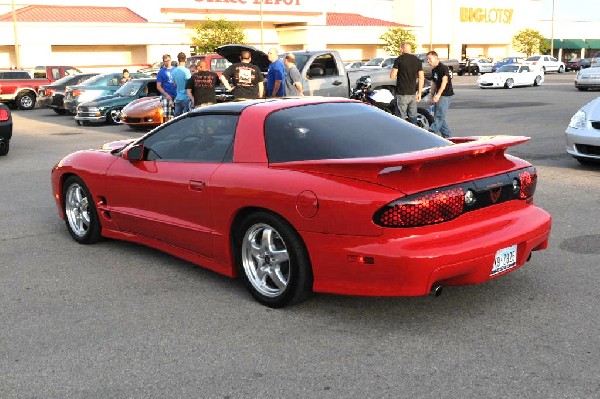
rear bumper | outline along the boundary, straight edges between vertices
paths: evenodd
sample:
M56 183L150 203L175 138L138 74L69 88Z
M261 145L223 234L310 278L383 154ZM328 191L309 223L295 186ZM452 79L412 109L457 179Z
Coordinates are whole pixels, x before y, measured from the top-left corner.
M433 285L465 285L482 283L514 271L527 261L532 251L547 248L551 226L551 216L545 211L533 205L528 205L520 201L511 202L465 215L456 220L438 225L409 229L387 229L382 237L335 236L315 233L302 233L310 253L314 278L313 291L341 294L379 296L412 296L427 295ZM498 251L517 244L517 258L515 266L498 274L490 275ZM358 263L360 257L372 257L373 264Z

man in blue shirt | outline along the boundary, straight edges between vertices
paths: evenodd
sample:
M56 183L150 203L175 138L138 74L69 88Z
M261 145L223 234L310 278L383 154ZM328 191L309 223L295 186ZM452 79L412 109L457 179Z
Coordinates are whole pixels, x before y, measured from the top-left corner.
M157 88L161 95L161 104L163 108L163 121L166 122L173 118L173 111L174 99L177 94L174 80L172 75L173 69L171 62L171 56L168 54L164 54L162 58L163 60L163 66L157 74Z
M285 67L283 63L278 56L278 50L274 48L270 48L268 52L268 58L270 62L267 75L267 84L266 97L283 97L285 92Z
M178 65L172 73L173 78L176 85L176 95L174 105L174 117L178 116L190 111L190 101L186 89L186 82L191 78L191 72L185 65L186 61L186 57L185 53L181 52L177 55Z

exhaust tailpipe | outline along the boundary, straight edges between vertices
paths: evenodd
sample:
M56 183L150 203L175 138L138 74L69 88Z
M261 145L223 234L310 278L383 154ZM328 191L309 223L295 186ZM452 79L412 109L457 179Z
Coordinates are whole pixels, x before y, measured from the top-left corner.
M431 296L438 297L442 294L442 286L438 284L436 284L432 286L430 293Z

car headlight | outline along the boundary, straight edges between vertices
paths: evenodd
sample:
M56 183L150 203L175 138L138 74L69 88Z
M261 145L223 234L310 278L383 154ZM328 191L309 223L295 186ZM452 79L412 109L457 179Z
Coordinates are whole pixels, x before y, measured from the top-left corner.
M570 122L568 126L572 128L579 129L584 129L586 126L586 116L585 112L580 110L572 117Z

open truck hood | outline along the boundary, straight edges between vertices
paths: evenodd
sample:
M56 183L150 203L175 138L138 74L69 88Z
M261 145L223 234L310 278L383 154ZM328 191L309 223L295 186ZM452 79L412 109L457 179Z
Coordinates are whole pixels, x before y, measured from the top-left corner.
M240 44L229 44L218 47L215 52L232 63L236 63L240 62L240 55L241 51L246 50L250 51L252 59L251 63L259 67L262 72L267 72L270 62L266 53L254 47L248 45Z

